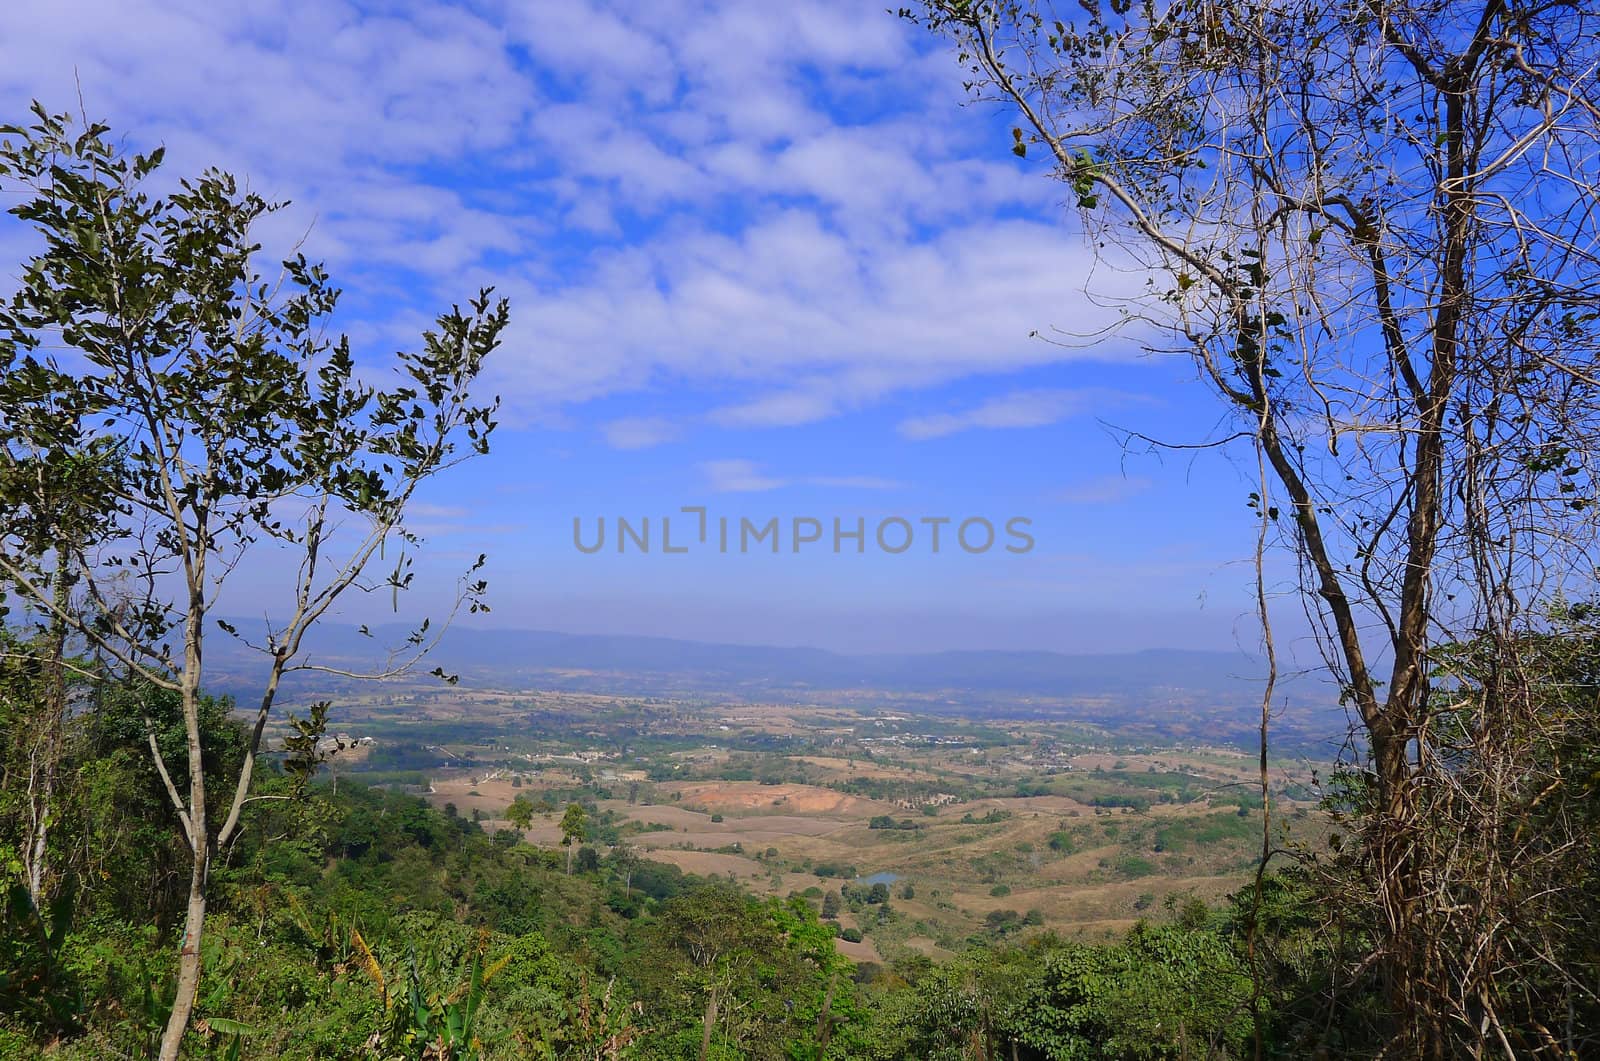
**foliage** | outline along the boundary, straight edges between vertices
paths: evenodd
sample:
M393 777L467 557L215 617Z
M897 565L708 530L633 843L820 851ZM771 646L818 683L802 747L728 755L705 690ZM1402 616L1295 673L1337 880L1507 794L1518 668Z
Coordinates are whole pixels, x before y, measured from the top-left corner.
M535 811L534 803L524 794L519 793L508 806L505 815L507 821L515 828L525 830L530 827Z
M191 856L173 1012L160 1051L175 1060L197 998L211 863L239 830L264 729L283 675L301 666L304 637L348 590L377 588L367 569L393 544L405 546L382 584L397 598L411 583L410 552L422 540L404 526L405 511L418 486L472 453L486 453L496 404L475 402L471 387L508 321L506 305L482 290L465 313L455 306L422 335L422 350L395 355L396 386L378 389L362 380L348 338L328 339L326 326L340 296L323 268L300 255L283 260L276 281L259 271L256 229L280 208L214 169L158 195L147 190L164 152L124 153L99 123L82 128L34 103L31 125L0 127L0 188L14 198L9 212L33 229L38 244L0 310L0 584L55 629L57 652L69 632L126 674L179 694L188 769L184 789L157 741L149 745ZM256 717L236 769L220 776L202 765L200 708L204 646L222 586L261 542L300 555L281 621L252 636L219 619L217 629L263 652L266 674ZM209 813L207 780L231 783L232 797L216 819ZM484 584L470 574L461 597L478 611ZM428 647L426 620L407 643L416 652ZM314 743L315 716L295 739ZM66 710L58 694L51 718Z

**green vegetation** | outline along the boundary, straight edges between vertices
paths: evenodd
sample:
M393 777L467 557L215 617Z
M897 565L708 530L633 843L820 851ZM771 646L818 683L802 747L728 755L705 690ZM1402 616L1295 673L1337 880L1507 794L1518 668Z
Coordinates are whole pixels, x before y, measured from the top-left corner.
M979 817L975 817L969 813L964 815L960 820L962 824L980 824L987 825L998 824L1009 820L1014 816L1011 811L1000 809L994 809Z

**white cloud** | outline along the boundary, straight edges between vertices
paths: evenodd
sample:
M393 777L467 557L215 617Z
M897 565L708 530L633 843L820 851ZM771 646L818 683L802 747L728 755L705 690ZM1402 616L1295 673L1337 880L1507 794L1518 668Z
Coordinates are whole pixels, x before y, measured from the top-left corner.
M786 480L775 478L764 474L755 462L742 459L725 459L705 462L698 466L705 478L707 488L714 492L764 492L787 485Z
M1015 391L961 411L931 414L909 418L899 424L898 429L903 436L915 440L933 439L972 429L1015 429L1048 426L1074 416L1125 402L1134 396L1102 389L1044 389Z
M497 386L527 402L574 400L638 389L655 379L713 384L745 393L711 411L713 421L729 426L788 426L820 420L901 390L933 386L972 375L1014 371L1071 360L1127 356L1132 344L1105 343L1074 350L1031 338L1031 332L1059 316L1086 284L1088 262L1074 238L1047 224L993 222L949 228L928 241L901 243L858 242L809 218L787 213L753 225L736 237L701 232L668 244L621 249L597 257L593 276L559 289L520 287L510 290L517 310L507 348L492 371ZM1115 312L1085 305L1071 310L1071 324L1085 329L1111 322Z
M328 259L348 293L341 324L372 338L378 358L446 304L490 282L513 299L513 330L489 369L514 421L547 420L564 406L659 385L716 388L709 419L728 427L813 423L905 390L1084 357L1116 356L1114 345L1074 351L1027 338L1061 322L1087 331L1114 318L1084 297L1092 256L1057 222L997 221L997 213L1049 212L1058 192L1010 158L986 111L956 108L961 95L954 63L889 14L842 0L752 6L739 0L670 0L648 5L571 0L534 4L487 0L471 9L404 0L377 13L340 2L279 0L248 6L139 0L21 0L9 8L0 54L0 114L13 121L35 94L56 109L73 106L80 77L89 109L137 145L165 141L174 176L215 163L249 175L253 188L296 204L266 228L268 247L287 247L310 228L306 253ZM643 428L626 424L601 429L624 444ZM1141 276L1111 282L1137 295Z
M811 476L804 481L809 485L834 488L868 490L895 490L903 488L905 484L897 480L871 476Z
M426 519L458 519L468 516L468 511L464 508L459 506L441 505L415 501L411 501L406 506L405 512L408 516Z
M626 450L650 448L675 439L678 435L678 427L667 419L658 417L628 417L611 421L601 426L602 434L612 448Z
M771 427L796 426L822 420L833 414L836 407L835 399L824 393L808 393L801 391L779 391L734 405L721 407L711 412L710 419L721 425L735 427Z
M769 474L756 462L745 459L725 459L705 462L698 466L704 478L708 489L714 492L763 492L790 486L804 486L858 490L891 490L903 488L904 484L896 480L880 477L860 475L812 475L800 477L782 478Z
M1153 485L1150 479L1137 476L1103 476L1072 484L1052 493L1050 499L1062 503L1076 505L1104 505L1122 502L1147 491Z

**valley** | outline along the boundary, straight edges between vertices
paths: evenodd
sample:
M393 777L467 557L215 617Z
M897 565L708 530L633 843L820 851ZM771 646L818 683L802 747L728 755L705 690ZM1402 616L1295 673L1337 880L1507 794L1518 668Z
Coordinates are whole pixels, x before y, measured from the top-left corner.
M859 961L890 961L915 953L941 959L975 943L1042 929L1085 939L1117 939L1137 921L1192 900L1214 903L1246 882L1262 842L1263 815L1257 759L1239 749L1191 742L1159 743L1095 723L995 716L976 720L871 706L729 703L569 692L510 693L421 687L373 692L340 703L336 727L367 743L330 757L329 772L418 792L448 814L474 819L493 832L512 830L534 845L560 849L562 812L573 802L585 808L591 857L651 860L699 877L731 880L757 895L803 896L820 910L836 906L841 952ZM1270 763L1273 846L1317 843L1323 830L1312 761L1285 757ZM517 798L531 805L528 827L516 831L506 812Z

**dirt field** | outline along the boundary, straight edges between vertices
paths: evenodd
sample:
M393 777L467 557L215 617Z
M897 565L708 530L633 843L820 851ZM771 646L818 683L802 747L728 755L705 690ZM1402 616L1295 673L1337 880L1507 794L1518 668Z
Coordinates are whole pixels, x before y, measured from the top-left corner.
M656 849L649 852L649 858L675 865L686 872L704 876L732 877L749 881L760 879L764 876L758 864L743 857L713 852Z
M718 812L797 814L831 817L847 820L899 811L895 805L844 794L831 789L795 784L766 785L755 782L704 782L663 785L666 790L679 793L683 805Z
M513 787L509 777L476 780L463 776L448 778L433 781L433 789L428 795L429 800L437 805L452 802L463 816L469 816L473 810L481 811L493 818L500 818L505 808L520 790Z
M628 805L619 801L610 801L602 805L626 815L632 821L666 825L678 832L691 832L711 837L725 837L721 843L743 838L749 842L795 836L822 835L835 831L845 824L847 819L836 820L779 813L727 818L722 822L712 822L710 812L689 809L678 805ZM654 835L672 835L668 834L642 834L640 843Z

